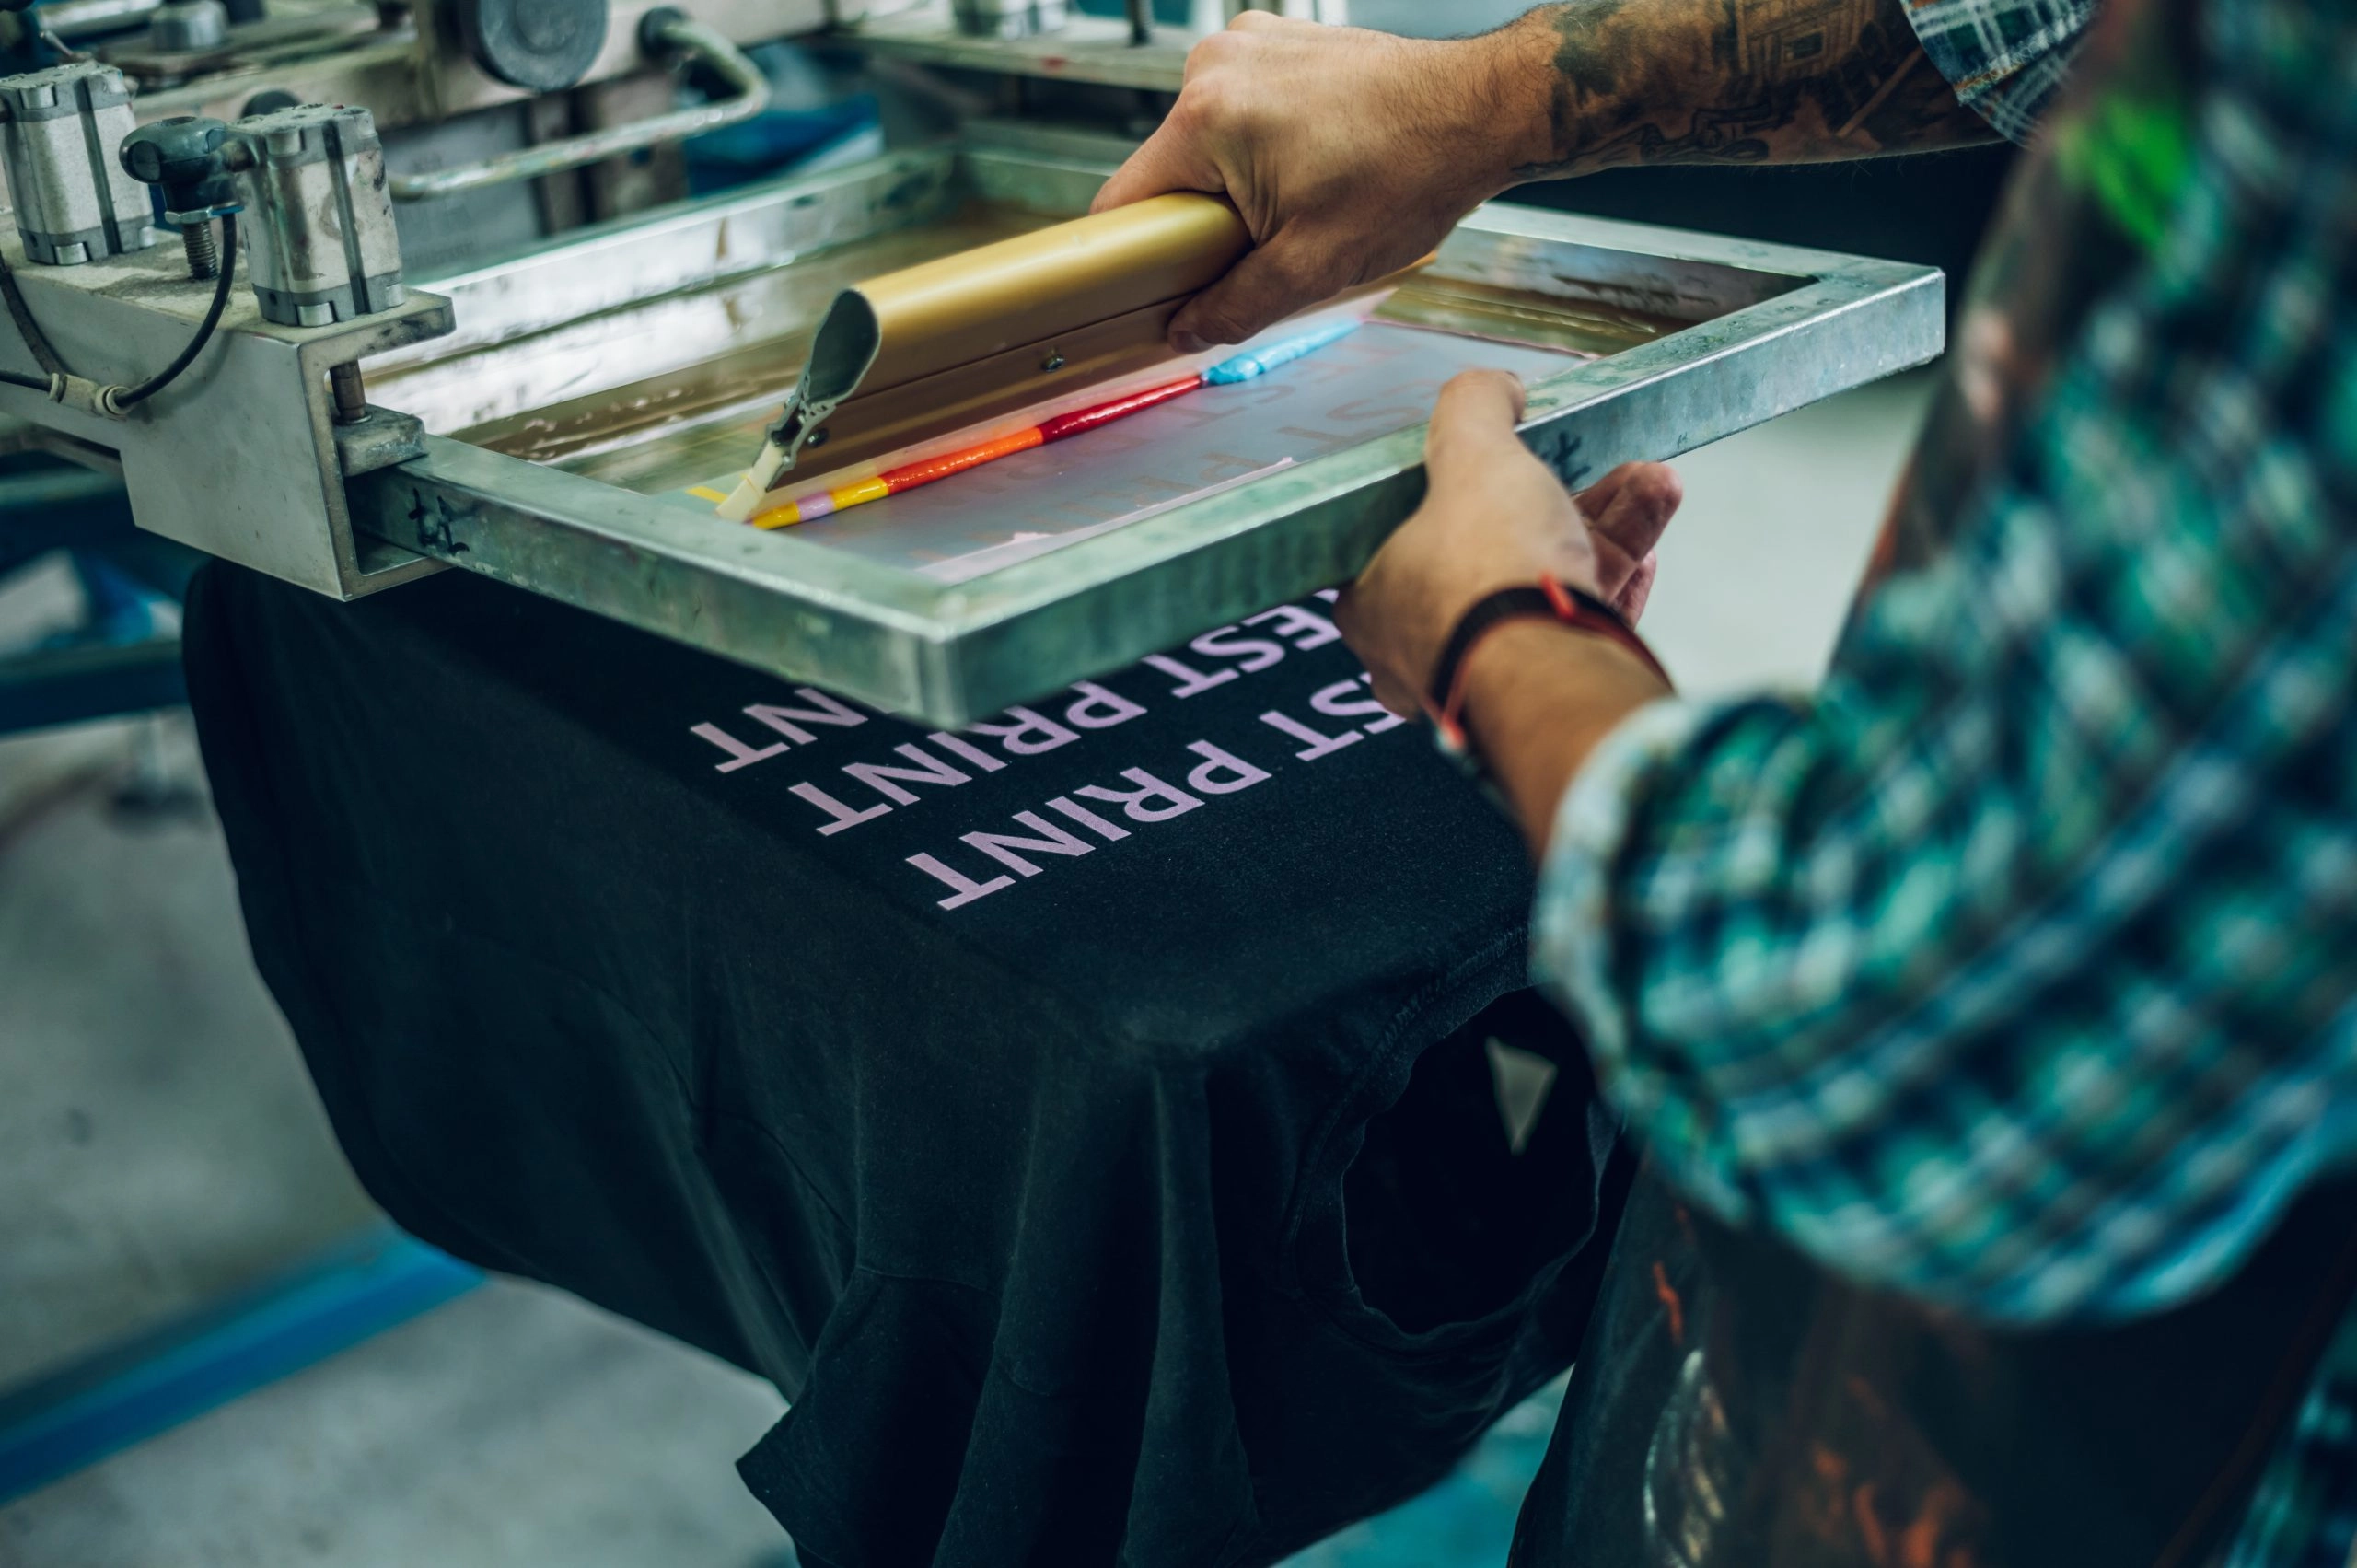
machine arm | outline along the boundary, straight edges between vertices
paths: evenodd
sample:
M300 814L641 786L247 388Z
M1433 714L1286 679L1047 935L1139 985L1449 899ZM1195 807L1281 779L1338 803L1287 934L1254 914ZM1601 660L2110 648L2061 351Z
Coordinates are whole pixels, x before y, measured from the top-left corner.
M757 65L720 32L672 7L647 13L641 25L641 46L649 56L695 58L706 62L734 90L734 97L644 120L552 141L453 168L390 176L388 188L396 201L417 201L562 172L736 123L763 112L771 99L768 83Z

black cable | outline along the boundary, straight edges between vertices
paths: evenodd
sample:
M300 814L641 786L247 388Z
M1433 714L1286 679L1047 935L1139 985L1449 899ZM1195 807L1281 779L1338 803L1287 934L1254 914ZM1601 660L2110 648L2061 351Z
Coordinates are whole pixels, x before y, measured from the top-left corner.
M200 327L181 352L164 370L135 387L125 389L114 401L122 410L136 405L167 388L192 365L212 338L226 309L232 289L238 252L236 217L233 214L221 218L223 257L213 298ZM0 367L0 383L51 394L55 378L68 374L29 308L4 253L0 253L0 296L29 352L45 375L36 377Z
M215 291L206 315L191 341L172 363L153 377L122 392L115 401L124 410L140 403L166 388L192 365L212 338L230 297L238 254L237 219L234 213L222 217L222 255Z
M38 366L45 372L53 375L64 373L64 367L29 310L4 253L0 253L0 296Z

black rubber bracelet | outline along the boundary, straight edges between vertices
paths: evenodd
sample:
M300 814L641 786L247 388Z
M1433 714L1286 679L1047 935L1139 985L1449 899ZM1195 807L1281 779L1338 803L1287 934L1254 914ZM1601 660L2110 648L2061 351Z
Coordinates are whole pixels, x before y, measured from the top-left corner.
M1600 635L1623 646L1667 684L1667 675L1644 642L1612 608L1595 597L1549 576L1536 584L1505 588L1490 594L1468 609L1452 632L1434 668L1426 699L1430 714L1446 729L1456 726L1455 705L1464 663L1476 645L1497 626L1515 620L1540 619Z

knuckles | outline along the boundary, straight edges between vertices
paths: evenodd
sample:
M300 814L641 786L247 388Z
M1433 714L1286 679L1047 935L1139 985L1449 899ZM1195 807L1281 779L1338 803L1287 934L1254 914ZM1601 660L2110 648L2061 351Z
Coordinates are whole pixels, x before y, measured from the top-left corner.
M1200 40L1190 50L1184 68L1182 90L1171 111L1172 117L1190 116L1203 129L1238 128L1249 110L1266 96L1260 85L1277 63L1257 28L1214 32ZM1263 16L1267 13L1245 12L1241 17Z
M1240 88L1227 72L1210 70L1191 75L1167 117L1186 130L1199 134L1233 133L1241 129L1247 117L1248 93ZM1197 47L1198 53L1213 40ZM1190 62L1190 73L1196 69Z
M1256 52L1256 46L1248 34L1232 31L1209 33L1191 47L1187 61L1188 85L1191 87L1200 75L1215 72L1221 67L1237 64Z
M1666 513L1673 511L1682 503L1682 482L1677 472L1665 464L1648 463L1640 466L1630 481L1636 494L1648 509Z

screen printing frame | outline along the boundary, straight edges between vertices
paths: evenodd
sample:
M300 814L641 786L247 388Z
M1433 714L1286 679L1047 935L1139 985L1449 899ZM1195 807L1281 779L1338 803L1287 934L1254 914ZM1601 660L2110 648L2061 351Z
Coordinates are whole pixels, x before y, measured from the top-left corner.
M772 672L941 726L955 726L1122 665L1267 607L1349 579L1423 496L1422 424L1212 494L960 583L945 583L811 541L699 516L670 502L446 437L429 437L424 457L352 482L353 526L380 540ZM1690 321L1666 336L1570 367L1531 388L1523 437L1574 487L1629 459L1666 459L1822 399L1931 360L1945 345L1945 285L1938 269L1491 203L1469 217L1440 249L1441 273ZM584 313L583 289L645 296L647 271L708 283L714 255L772 269L839 238L871 232L880 205L915 221L969 194L1062 213L1081 212L1109 164L971 140L685 208L670 218L598 235L433 286L454 296L459 332L433 352L487 351L528 331L560 331ZM508 301L505 315L469 302Z

